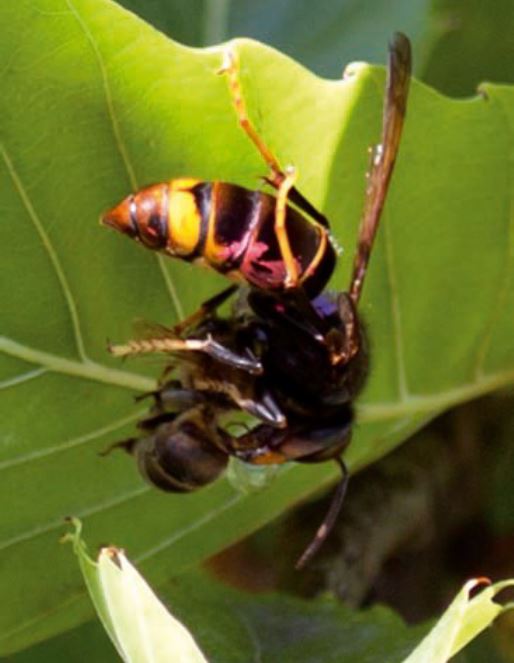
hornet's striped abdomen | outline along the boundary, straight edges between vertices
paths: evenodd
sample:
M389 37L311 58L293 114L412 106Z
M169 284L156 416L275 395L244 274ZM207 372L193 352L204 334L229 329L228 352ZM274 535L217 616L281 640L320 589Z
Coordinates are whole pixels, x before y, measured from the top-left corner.
M260 191L252 191L236 185L220 182L209 182L183 178L147 187L128 197L102 217L102 222L130 236L150 248L187 261L204 263L217 271L261 289L279 291L285 289L286 269L275 231L275 217L276 197ZM312 297L322 290L333 271L336 256L325 228L309 219L289 204L286 209L286 229L299 276L299 283Z

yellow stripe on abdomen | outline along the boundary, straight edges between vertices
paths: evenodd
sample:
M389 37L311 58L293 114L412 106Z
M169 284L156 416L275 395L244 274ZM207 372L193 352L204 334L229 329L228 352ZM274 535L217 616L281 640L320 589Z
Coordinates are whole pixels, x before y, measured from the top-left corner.
M204 248L203 255L207 263L215 267L223 264L227 258L229 254L226 246L216 240L216 226L218 210L217 206L220 188L228 185L216 181L212 183L211 198L211 205L207 228L207 233Z
M189 178L170 180L169 187L168 226L168 250L172 255L185 256L194 252L200 239L202 218L192 191L193 187L199 184L200 180Z

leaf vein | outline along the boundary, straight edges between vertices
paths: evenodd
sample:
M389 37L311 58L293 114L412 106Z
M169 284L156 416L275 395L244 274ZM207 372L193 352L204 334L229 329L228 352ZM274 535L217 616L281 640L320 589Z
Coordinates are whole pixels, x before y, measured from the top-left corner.
M514 154L512 146L512 140L505 140L508 151L507 156L507 162L510 175L508 188L509 194L506 251L504 264L497 290L497 296L491 314L485 322L483 340L478 348L475 361L474 375L478 379L484 375L484 367L491 344L495 326L498 322L504 309L504 305L508 295L513 275L514 253L514 193L512 183L514 179L513 173ZM514 130L509 118L509 114L502 108L502 101L499 95L498 105L504 118L504 122L508 129L508 134L513 138Z
M117 495L113 498L84 509L75 516L81 520L120 505L125 502L135 498L151 490L150 486L144 484L131 491ZM0 551L1 551L29 540L59 529L63 527L67 515L63 514L60 518L45 524L39 525L22 533L0 542Z
M146 413L146 410L140 410L131 415L121 418L95 430L51 446L44 449L30 452L2 462L0 462L0 471L33 461L48 457L52 455L66 451L101 437L115 431L129 423L136 421Z
M165 260L164 256L157 254L158 263L170 297L173 303L179 321L184 319L185 313L181 302L178 296L177 290L173 281L169 273L166 268L165 264Z
M49 616L54 615L64 608L68 607L77 601L83 599L87 596L86 590L82 589L81 591L69 596L60 603L54 605L49 609L44 609L34 617L29 618L24 622L19 622L11 629L7 631L4 630L0 635L0 643L3 642L11 643L13 637L27 630L31 630L32 631L37 624L46 620Z
M131 188L136 191L138 186L134 168L133 167L125 144L122 138L120 128L114 108L114 104L104 61L99 48L88 26L71 0L66 0L71 12L80 26L93 51L99 67L100 71L107 109L113 132L116 145L123 162L129 178Z
M384 223L383 235L384 239L386 259L386 268L389 287L391 307L391 313L393 324L393 333L397 368L398 382L398 388L400 403L409 400L409 389L408 385L404 352L404 347L401 316L401 312L396 275L393 265L394 259L394 255L390 236L390 232L388 224Z
M249 640L253 648L253 659L254 663L262 663L262 649L259 637L257 632L250 620L239 610L232 608L230 609L235 623L239 622L247 634Z
M158 554L181 539L183 537L201 527L217 517L246 497L243 493L235 493L231 498L224 502L216 508L208 511L201 517L182 528L174 531L174 533L152 548L137 556L134 560L136 563L140 563Z
M12 387L37 378L47 372L46 368L41 367L41 368L34 369L17 375L0 382L0 390L7 389Z
M32 223L38 234L43 246L46 251L59 283L64 296L71 319L78 355L83 361L87 361L87 357L80 325L77 307L68 281L58 256L50 239L34 207L7 151L4 145L0 142L0 152L12 181Z
M138 180L126 145L123 139L119 122L115 111L114 102L106 66L100 49L91 31L81 15L71 0L66 0L71 12L80 26L93 51L95 57L99 68L109 119L112 127L115 143L127 173L130 185L132 191L137 191L139 188ZM169 274L165 270L162 264L162 256L156 255L166 288L177 314L179 319L183 319L183 308L178 299L177 292Z
M404 401L378 402L357 406L358 421L363 423L380 421L420 413L441 412L455 405L510 385L514 383L514 368L505 371L483 375L474 381L434 394L409 394Z

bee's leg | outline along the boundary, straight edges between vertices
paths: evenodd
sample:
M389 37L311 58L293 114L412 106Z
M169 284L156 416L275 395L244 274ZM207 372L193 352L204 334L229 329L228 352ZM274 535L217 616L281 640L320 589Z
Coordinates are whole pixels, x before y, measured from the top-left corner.
M180 412L189 409L185 406L181 407L177 407L175 411L165 411L160 405L151 409L149 415L137 422L137 429L146 433L150 433L156 430L158 426L164 423L168 423L173 421L179 416ZM97 453L101 456L107 456L114 450L121 449L131 454L135 445L136 445L140 437L133 437L109 444L106 448Z
M181 382L175 379L171 380L165 380L166 376L176 369L178 365L169 363L171 364L166 365L159 379L157 388L149 391L144 392L135 396L133 400L137 403L147 399L152 396L158 403L160 395L165 389L174 387L175 388L181 388Z
M177 336L181 336L184 332L186 330L194 325L196 325L216 311L238 288L238 286L234 284L226 288L216 295L203 302L197 310L175 325L172 329L173 333Z
M152 396L154 401L148 415L143 419L138 422L137 427L143 430L153 430L158 424L173 420L180 413L205 402L206 398L205 394L195 389L189 388L183 385L181 381L176 379L172 379L162 383L155 390L144 393L136 397L136 401L140 401Z
M166 408L172 408L175 410L183 411L204 402L206 397L198 390L184 387L179 380L171 380L153 393L155 400L155 410L159 412L166 411Z
M332 411L331 416L322 416L313 423L310 418L299 422L292 419L287 427L282 430L265 425L258 425L248 432L234 439L234 448L233 452L239 459L251 464L279 464L289 461L295 461L305 463L316 463L338 458L348 446L351 439L353 416L352 408L348 405L343 405Z
M270 391L265 390L257 396L254 395L250 398L242 398L236 401L237 405L242 409L261 421L265 425L270 426L274 429L284 429L287 425L287 420L285 415L273 395Z
M191 350L199 349L203 352L219 362L233 368L242 370L253 375L261 375L263 372L263 366L259 359L247 348L244 353L238 353L231 350L222 344L214 340L210 334L207 338L199 341L191 339L185 341L186 344L191 345ZM194 344L200 344L196 349Z
M158 353L173 354L187 352L197 352L206 354L221 363L231 367L245 371L253 375L260 375L264 371L261 362L249 349L240 354L231 350L214 339L209 333L206 338L190 338L184 339L163 337L148 339L135 339L121 345L110 345L109 350L114 356L123 357L146 354L154 354Z
M238 289L238 285L231 285L216 295L202 303L196 311L172 328L163 328L166 333L161 336L156 336L152 338L146 338L129 340L126 344L114 344L108 343L108 351L115 356L124 357L142 354L152 354L161 352L170 353L185 350L203 350L201 342L191 339L191 343L179 338L187 329L198 324L211 315ZM169 373L174 367L165 371ZM199 343L198 347L194 346Z
M183 351L189 351L193 350L200 351L204 350L206 340L193 339L187 340L165 336L143 339L133 339L124 344L109 344L108 349L110 353L117 357L125 357L139 355L163 353L166 354L171 354Z

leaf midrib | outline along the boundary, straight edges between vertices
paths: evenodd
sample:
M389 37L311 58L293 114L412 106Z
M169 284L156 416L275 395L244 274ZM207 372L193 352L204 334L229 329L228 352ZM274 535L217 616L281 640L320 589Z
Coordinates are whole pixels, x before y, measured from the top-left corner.
M121 131L114 105L113 97L105 63L99 47L88 25L72 1L66 0L68 6L90 45L98 64L109 120L112 130L115 144L126 172L132 191L136 191L140 188L134 167ZM156 257L166 289L176 311L179 320L184 317L184 309L178 296L176 288L170 275L166 269L161 256L156 253Z
M483 340L477 351L474 373L475 377L479 379L484 376L484 366L491 347L492 338L497 324L504 310L504 306L511 286L514 272L513 268L514 262L514 191L512 185L509 189L508 212L508 223L507 223L505 260L498 287L496 299L492 307L491 313L484 327ZM513 141L505 140L507 152L506 160L510 176L510 182L514 181L514 152ZM505 124L511 137L514 136L514 130L510 122L508 113L503 109L503 101L498 96L498 107L504 119Z
M0 351L11 356L42 367L52 372L88 379L111 385L123 387L137 391L150 391L156 387L156 380L136 374L106 366L88 359L83 360L66 358L21 344L7 337L0 337Z

